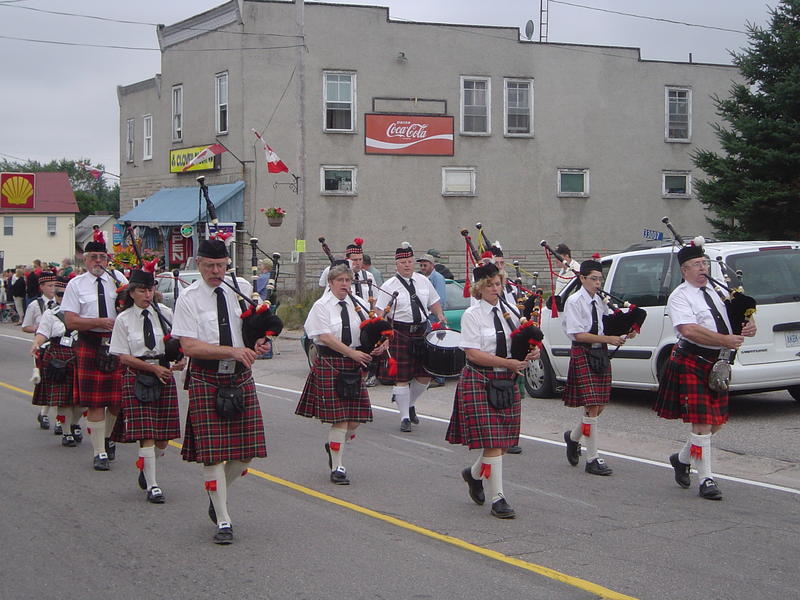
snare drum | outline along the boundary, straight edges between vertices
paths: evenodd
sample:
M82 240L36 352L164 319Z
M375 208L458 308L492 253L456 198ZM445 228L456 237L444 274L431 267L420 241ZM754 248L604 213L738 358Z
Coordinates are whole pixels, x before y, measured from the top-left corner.
M434 376L445 377L450 377L459 375L466 362L465 352L460 347L461 334L455 330L445 329L440 329L428 333L425 338L425 355L423 363L423 369Z

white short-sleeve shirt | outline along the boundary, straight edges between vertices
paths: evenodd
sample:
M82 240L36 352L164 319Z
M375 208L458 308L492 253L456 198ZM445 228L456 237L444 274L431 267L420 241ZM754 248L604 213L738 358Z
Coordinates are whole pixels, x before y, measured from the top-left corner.
M173 322L172 335L177 338L188 337L219 346L219 333L217 309L217 296L212 287L205 283L202 278L193 283L181 293L176 303ZM241 308L238 297L233 290L222 284L219 287L225 295L227 309L231 325L233 347L244 347L242 335Z
M330 334L341 341L342 329L342 317L340 300L330 292L326 292L320 299L315 302L310 311L304 325L305 334L319 345L326 345L319 341L319 335ZM359 344L361 319L355 309L352 297L348 296L344 299L348 312L351 335L350 347L356 348ZM365 306L362 305L362 313Z
M413 314L410 295L406 288L400 281L400 275L396 274L383 283L377 297L377 307L382 310L391 300L393 291L399 291L398 299L389 313L389 317L397 321L405 323L413 323ZM417 296L427 311L435 304L441 300L433 285L427 277L415 271L411 276ZM427 316L424 312L420 310L423 322ZM407 284L409 280L404 278Z
M71 279L68 283L61 304L61 310L65 312L72 312L83 318L99 318L98 298L96 281L97 277L88 272ZM117 295L117 284L108 273L104 272L100 279L102 279L108 317L113 319L116 315L115 302ZM120 271L113 271L120 284L127 284L128 280ZM101 328L93 331L103 331Z
M484 300L479 300L476 304L465 310L461 320L461 339L460 348L465 349L477 349L494 355L497 348L497 340L494 319L493 306ZM497 305L499 317L505 333L507 349L510 353L511 344L510 335L513 330L504 317L503 308L498 301ZM513 313L508 313L515 329L519 324L519 320Z
M598 335L604 335L603 316L609 313L609 308L598 295L591 296L582 285L580 290L570 295L565 304L562 326L565 333L571 340L575 341L575 335L581 333L589 333L592 325L592 302L594 300L598 317Z
M156 344L152 350L146 347L144 337L144 319L142 315L143 309L134 304L117 316L112 333L109 352L116 355L130 355L135 357L161 355L165 351L163 338L165 334L159 319L155 311L152 307L147 308L149 319L152 325ZM159 303L159 308L166 319L172 322L172 311L165 305Z
M36 331L36 334L41 335L47 338L63 337L66 332L66 328L64 324L57 315L61 308L57 305L51 309L46 309L44 314L42 316Z
M667 312L672 323L675 334L679 339L683 339L678 330L678 325L697 324L713 332L717 332L716 322L702 292L702 288L683 282L670 294L667 305ZM708 287L707 291L714 304L722 316L729 332L732 330L726 309L720 297L712 288ZM701 346L716 349L720 347L711 347L697 344Z
M40 298L43 302L45 312L49 307L51 308L56 304L55 300L48 300L45 296L41 296L35 300L30 302L25 312L22 324L22 327L32 327L37 328L42 317L42 310L40 309L39 302Z

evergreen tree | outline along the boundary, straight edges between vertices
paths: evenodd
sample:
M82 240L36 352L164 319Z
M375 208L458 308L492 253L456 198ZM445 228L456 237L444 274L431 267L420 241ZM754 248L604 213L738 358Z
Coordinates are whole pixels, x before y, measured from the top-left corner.
M748 24L749 46L742 53L730 53L746 82L733 84L729 98L712 97L719 115L729 126L713 125L723 150L723 156L707 150L698 150L693 155L694 163L709 176L706 180L697 182L696 187L700 201L716 215L708 220L722 239L800 239L800 0L780 0L778 6L770 11L771 19L767 29Z

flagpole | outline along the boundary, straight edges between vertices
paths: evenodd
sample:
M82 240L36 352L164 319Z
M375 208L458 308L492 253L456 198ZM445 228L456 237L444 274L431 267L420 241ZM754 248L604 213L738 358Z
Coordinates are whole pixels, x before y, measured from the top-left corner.
M243 161L237 156L221 141L220 141L218 137L215 137L215 141L225 149L233 158L239 162L242 167L245 167L245 161Z
M304 32L304 0L295 0L298 32L302 44L297 46L297 85L298 127L300 134L298 149L298 166L300 173L299 177L294 175L297 188L298 206L296 233L296 239L305 241L306 195L305 191L306 171L306 147L305 90L305 54L306 50ZM305 288L305 253L300 252L298 256L295 287L296 294L299 299Z

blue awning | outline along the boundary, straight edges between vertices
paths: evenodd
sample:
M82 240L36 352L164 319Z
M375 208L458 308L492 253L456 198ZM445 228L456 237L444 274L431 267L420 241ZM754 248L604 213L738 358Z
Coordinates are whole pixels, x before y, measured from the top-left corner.
M120 217L120 222L129 221L134 225L142 225L152 227L198 223L198 204L199 186L192 187L163 188L149 197L139 205ZM208 186L209 197L214 204L219 222L240 222L244 221L243 192L245 184L242 180L233 183ZM207 220L205 199L199 204L201 222Z

